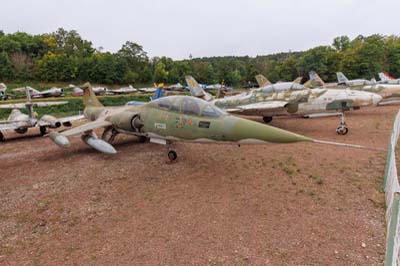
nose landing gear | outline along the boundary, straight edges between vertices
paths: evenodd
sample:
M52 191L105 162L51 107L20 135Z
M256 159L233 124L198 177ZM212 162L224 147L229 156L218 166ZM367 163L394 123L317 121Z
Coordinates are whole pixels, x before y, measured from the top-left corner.
M171 147L171 141L167 141L166 143L167 145L167 149L168 153L167 153L169 161L170 162L172 163L173 162L177 159L177 154L175 150Z
M346 124L345 119L344 112L341 113L340 123L338 127L336 129L336 133L339 135L345 135L347 134L349 130Z
M168 154L168 158L170 162L172 162L176 160L177 159L177 155L176 151L175 151L171 149L169 149Z

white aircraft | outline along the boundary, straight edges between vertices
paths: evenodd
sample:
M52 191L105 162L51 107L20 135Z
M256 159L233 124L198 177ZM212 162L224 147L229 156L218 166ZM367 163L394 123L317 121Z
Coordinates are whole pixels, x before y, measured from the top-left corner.
M338 72L336 73L338 81L338 85L353 86L373 85L374 85L377 83L375 79L369 80L363 79L359 79L349 80L342 72Z
M26 88L27 102L25 103L6 104L0 105L0 108L8 109L12 109L11 113L6 121L0 121L0 142L5 140L4 136L2 132L7 131L14 131L20 134L23 134L27 132L29 128L39 127L41 135L45 135L48 128L57 128L63 125L69 128L72 124L70 122L85 118L81 115L72 116L61 118L57 118L51 115L43 115L42 117L38 118L36 113L33 111L33 107L45 107L50 106L67 104L68 102L64 101L52 102L32 102L29 88ZM23 109L21 108L25 108L28 110L28 114L23 113L18 109Z
M124 87L117 89L109 89L105 92L108 94L126 94L134 92L136 92L139 90L133 87L132 86L132 85L127 86L129 87Z
M72 95L75 96L82 96L83 94L83 90L79 87L72 84L71 83L68 87L72 89L73 90ZM102 86L98 87L93 87L92 89L96 96L97 95L103 95L107 93L108 89L105 87L101 87Z
M399 96L400 94L400 84L387 84L375 83L371 85L341 85L337 84L335 87L333 84L324 84L323 88L346 89L363 91L373 93L380 95L384 100L379 104L385 104L393 102L393 99ZM316 82L315 81L324 83L323 82L318 75L314 72L314 76L310 71L310 81L307 81L312 83Z
M391 76L390 75L386 73L381 72L379 73L378 74L378 75L380 79L379 83L384 84L400 84L400 78L396 79Z
M164 87L165 89L170 90L183 90L184 88L184 87L181 83L177 82L179 83L174 84Z
M14 89L14 91L21 92L27 91L26 88L29 90L30 96L32 98L36 98L55 97L59 97L64 96L64 89L55 87L43 91L39 91L33 88L28 86L28 87Z
M265 123L271 122L273 116L293 115L306 116L313 114L340 112L341 116L340 123L336 130L337 134L343 135L347 134L349 130L345 122L344 111L355 110L365 106L377 105L382 100L381 96L374 93L354 90L332 89L314 89L292 90L284 90L277 92L262 88L252 90L238 95L215 99L204 91L192 76L186 76L186 80L191 92L192 96L199 97L211 102L218 107L224 109L230 113L253 116L262 116Z

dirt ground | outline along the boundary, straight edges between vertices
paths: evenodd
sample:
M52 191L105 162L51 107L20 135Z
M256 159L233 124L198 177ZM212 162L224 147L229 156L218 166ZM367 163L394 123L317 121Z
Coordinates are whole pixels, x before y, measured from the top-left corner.
M166 163L166 148L155 144L141 144L133 137L118 136L116 146L119 154L111 156L98 153L76 138L72 138L72 147L63 151L47 138L29 137L10 140L0 145L0 265L238 265L383 265L385 245L384 196L382 186L386 154L382 151L362 150L306 143L283 145L257 145L248 146L177 143L175 147L179 157L175 164ZM346 136L339 136L333 133L338 123L338 117L305 119L297 118L277 118L272 125L320 139L365 145L376 148L386 148L394 117L400 106L386 106L360 110L346 115L350 133Z

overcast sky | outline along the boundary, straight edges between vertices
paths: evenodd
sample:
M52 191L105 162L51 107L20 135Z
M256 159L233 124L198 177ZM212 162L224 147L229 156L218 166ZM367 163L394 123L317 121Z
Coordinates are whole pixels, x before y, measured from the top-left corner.
M194 57L236 55L256 56L279 52L304 50L319 45L328 45L332 43L333 38L342 35L347 35L352 38L360 34L367 35L378 33L386 35L393 34L400 35L400 0L337 0L333 1L315 0L197 0L146 0L140 1L132 0L1 0L0 27L6 34L21 31L35 34L52 32L61 27L68 30L76 29L82 37L91 41L95 47L102 47L108 51L117 51L127 40L139 43L150 56L167 56L177 59L188 58L190 53Z

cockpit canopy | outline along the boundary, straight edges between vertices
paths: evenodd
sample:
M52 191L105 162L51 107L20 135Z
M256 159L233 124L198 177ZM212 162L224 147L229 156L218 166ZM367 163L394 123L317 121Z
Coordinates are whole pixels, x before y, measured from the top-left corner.
M169 97L164 97L156 100L151 103L159 109L172 111L188 115L192 115L206 117L215 118L220 117L226 113L220 109L209 103L200 99L194 97L184 96L167 96Z

